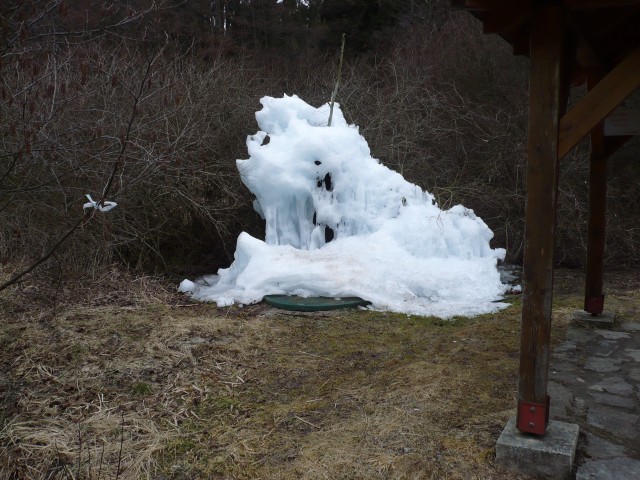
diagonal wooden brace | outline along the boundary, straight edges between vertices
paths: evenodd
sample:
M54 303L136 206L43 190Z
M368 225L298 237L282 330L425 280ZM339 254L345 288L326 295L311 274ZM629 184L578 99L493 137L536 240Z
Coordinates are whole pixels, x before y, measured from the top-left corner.
M559 128L558 157L562 158L587 135L610 113L624 100L640 86L640 47L633 51L612 70L572 108L561 118Z

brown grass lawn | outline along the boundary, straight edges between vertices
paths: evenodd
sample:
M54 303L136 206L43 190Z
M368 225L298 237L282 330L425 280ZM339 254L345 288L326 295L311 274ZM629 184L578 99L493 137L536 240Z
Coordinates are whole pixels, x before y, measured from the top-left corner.
M498 314L466 319L443 320L360 310L307 314L281 311L262 305L221 309L173 293L175 285L155 279L112 279L86 290L60 290L55 298L25 287L0 293L0 478L39 479L205 479L214 478L273 479L373 479L377 478L438 479L522 479L499 468L493 462L495 441L515 406L518 355L520 299L514 296L512 306ZM561 338L571 311L581 304L582 277L578 271L558 275L553 338Z

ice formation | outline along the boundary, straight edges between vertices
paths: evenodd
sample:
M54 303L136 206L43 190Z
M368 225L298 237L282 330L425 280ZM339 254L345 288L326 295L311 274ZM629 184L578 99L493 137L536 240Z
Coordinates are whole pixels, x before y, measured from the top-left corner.
M281 98L263 97L263 109L255 114L261 131L247 138L249 159L236 161L243 182L255 196L254 208L266 221L266 239L262 241L244 233L239 236L233 265L194 282L185 279L179 289L201 301L216 301L219 306L259 302L267 294L288 294L304 296L358 296L371 302L372 308L421 315L433 315L445 318L457 315L468 316L495 311L505 305L498 301L507 288L500 280L497 264L505 255L504 249L492 249L488 244L494 233L469 209L460 205L441 211L431 194L412 184L371 156L367 143L356 126L348 125L336 103L331 127L327 126L329 105L314 108L296 96L285 96Z

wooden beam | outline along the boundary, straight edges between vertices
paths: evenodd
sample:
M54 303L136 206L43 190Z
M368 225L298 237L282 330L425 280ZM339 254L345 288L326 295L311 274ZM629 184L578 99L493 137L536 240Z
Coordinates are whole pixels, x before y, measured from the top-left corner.
M452 9L463 9L473 11L486 11L498 9L514 2L510 0L451 0ZM520 3L530 3L531 0L520 0Z
M548 404L547 389L550 346L551 310L553 287L553 260L556 219L559 163L558 154L558 131L563 89L563 62L565 58L565 32L562 8L557 5L540 6L534 11L531 22L530 67L530 93L528 137L527 186L523 280L523 295L519 381L518 415L517 426L522 432L544 435L548 418Z
M587 238L587 251L584 310L594 315L601 314L604 306L603 281L605 242L606 210L607 164L607 158L606 139L604 135L604 120L597 124L591 132L591 141L589 187L589 214ZM594 89L600 79L597 75L590 75L587 79L587 86L589 90Z
M632 93L640 86L640 47L638 47L621 62L574 106L562 118L560 122L558 153L560 158L565 155L601 121Z
M607 158L615 153L622 147L631 139L634 138L631 136L618 136L614 137L605 137L605 141L606 155Z
M588 44L584 43L582 45L578 45L576 52L576 60L578 64L582 69L591 70L600 70L607 67L608 60L603 60L604 56L592 49Z
M530 43L529 34L528 29L520 29L512 34L508 39L501 35L506 41L512 45L514 55L529 55Z
M568 105L572 84L572 76L577 67L575 59L578 46L577 43L577 39L573 36L569 35L567 30L564 37L563 52L563 58L561 64L560 89L559 119L565 115ZM565 29L567 29L566 23L567 21L565 14L564 18L565 24Z
M588 20L587 28L591 31L593 35L599 38L617 31L621 29L627 30L628 25L624 24L636 24L637 20L636 16L640 13L640 2L635 6L626 8L623 15L612 11L608 16L603 16L603 11L594 11L586 17Z
M600 69L609 69L609 59L607 54L598 42L594 41L590 34L594 33L586 30L580 25L570 16L568 16L568 24L575 33L578 40L578 49L576 57L582 67L600 67Z
M514 3L502 9L488 12L482 17L483 27L483 33L488 34L509 32L515 30L529 18L530 14L530 9L521 5L521 4Z
M563 4L570 9L589 9L602 8L619 7L636 6L640 5L640 0L563 0Z

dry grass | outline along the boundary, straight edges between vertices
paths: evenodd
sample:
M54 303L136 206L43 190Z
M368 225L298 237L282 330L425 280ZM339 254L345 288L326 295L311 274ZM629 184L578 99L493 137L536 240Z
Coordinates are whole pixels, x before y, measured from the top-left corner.
M498 315L449 321L364 311L308 314L283 313L262 305L225 309L191 302L171 291L175 287L150 278L132 281L117 273L84 290L62 288L54 298L27 289L2 292L0 320L0 478L67 479L305 478L310 479L364 478L520 479L493 464L495 440L515 406L520 301ZM554 338L560 338L572 309L579 305L580 277L573 274L559 281Z

